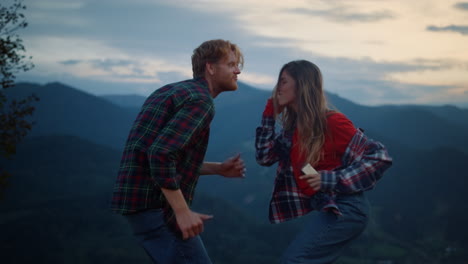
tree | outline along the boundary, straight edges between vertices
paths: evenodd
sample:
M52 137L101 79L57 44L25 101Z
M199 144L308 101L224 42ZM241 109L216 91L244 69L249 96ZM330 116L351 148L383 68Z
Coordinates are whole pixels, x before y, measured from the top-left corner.
M18 72L28 71L34 67L31 61L32 57L28 57L24 54L26 50L23 44L22 40L16 32L20 29L27 27L27 23L23 12L27 7L19 0L15 0L8 6L0 5L0 68L1 78L0 82L1 86L0 91L0 156L3 158L9 158L16 153L16 146L27 134L32 128L33 123L26 118L32 115L34 108L30 103L40 100L34 94L21 99L9 99L5 93L6 89L12 89L15 85L15 79ZM2 197L10 174L0 167L0 200Z

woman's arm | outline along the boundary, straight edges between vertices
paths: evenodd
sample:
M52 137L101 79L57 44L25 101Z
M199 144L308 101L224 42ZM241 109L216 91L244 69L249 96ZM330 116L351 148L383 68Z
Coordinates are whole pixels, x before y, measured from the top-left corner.
M270 166L278 161L279 157L278 153L280 148L280 138L275 136L275 126L274 109L272 99L269 99L266 106L262 116L261 126L257 127L256 132L256 139L255 143L256 153L256 157L257 163L263 166Z
M322 181L321 186L321 190L326 191L335 191L339 193L354 193L368 190L373 188L378 180L382 177L384 172L392 165L392 159L389 155L384 145L379 142L367 138L362 132L358 130L352 139L347 148L343 158L343 166L337 170L329 171L319 171Z

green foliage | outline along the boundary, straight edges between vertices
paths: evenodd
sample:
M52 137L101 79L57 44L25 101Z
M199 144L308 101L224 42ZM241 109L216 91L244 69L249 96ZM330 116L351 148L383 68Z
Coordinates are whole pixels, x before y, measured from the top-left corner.
M25 48L20 37L16 33L17 30L24 28L28 25L22 12L26 7L21 0L16 0L9 6L0 6L0 71L2 75L1 82L2 88L5 89L14 86L15 75L17 72L30 70L33 66L33 64L25 60L26 56L22 53L25 52Z
M8 185L8 181L7 181L11 174L6 171L0 171L0 195L2 194L3 194L5 190ZM0 196L0 200L2 197Z
M17 30L24 28L28 25L22 12L26 7L20 0L16 0L9 6L0 6L0 69L1 77L0 82L1 86L0 91L0 154L2 157L9 158L16 153L16 146L26 135L32 128L33 123L25 118L33 114L34 108L30 103L38 100L38 96L32 95L20 100L9 100L3 91L8 88L14 87L15 83L16 73L30 70L34 65L28 60L24 54L25 50L22 40L16 33ZM0 167L0 199L2 198L9 174Z
M0 155L7 158L16 153L16 146L27 134L32 129L33 123L24 118L31 115L32 115L35 109L35 108L28 103L39 100L38 96L32 95L19 101L13 100L9 103L8 107L2 107L2 111L0 114Z

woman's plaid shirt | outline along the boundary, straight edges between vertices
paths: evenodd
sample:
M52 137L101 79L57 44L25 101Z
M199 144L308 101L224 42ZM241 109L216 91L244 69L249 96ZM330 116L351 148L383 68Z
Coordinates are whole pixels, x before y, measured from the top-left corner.
M283 130L276 136L275 121L272 115L264 113L261 124L256 130L256 158L258 163L263 166L270 166L278 162L277 172L274 189L270 203L269 218L272 223L279 223L302 216L313 210L331 210L339 214L339 209L335 201L337 194L351 194L372 189L383 174L392 164L392 159L388 154L386 148L380 143L367 138L359 129L351 140L342 159L342 166L332 171L319 171L322 179L322 183L320 191L311 197L302 194L296 184L290 160L290 153L292 141L292 131Z
M161 188L172 189L181 189L186 201L190 205L198 179L200 170L208 144L210 123L214 115L214 105L205 79L193 79L167 85L155 91L147 98L130 131L123 153L111 204L112 210L122 214L128 214L147 209L160 208L165 209L167 220L173 222L172 212L162 193Z

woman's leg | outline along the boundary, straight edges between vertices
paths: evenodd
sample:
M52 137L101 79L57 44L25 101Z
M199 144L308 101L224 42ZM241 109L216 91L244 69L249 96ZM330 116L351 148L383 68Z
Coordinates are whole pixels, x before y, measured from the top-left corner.
M365 196L362 192L361 194L338 196L337 203L342 215L338 216L331 212L314 212L307 221L305 227L295 238L284 253L281 263L301 263L320 264L331 263L339 257L342 250L346 246L363 232L368 222L369 205Z

